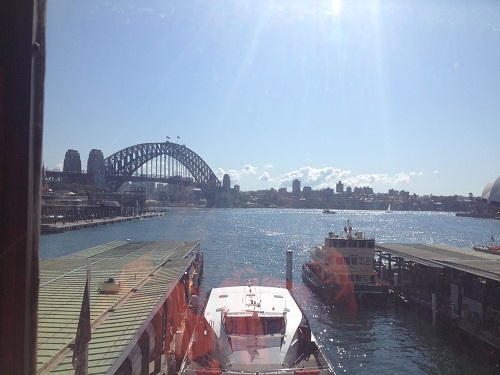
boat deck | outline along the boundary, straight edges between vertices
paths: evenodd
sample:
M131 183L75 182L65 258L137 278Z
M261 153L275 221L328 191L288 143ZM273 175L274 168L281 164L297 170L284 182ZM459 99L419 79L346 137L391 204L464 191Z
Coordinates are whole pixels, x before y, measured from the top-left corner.
M89 345L89 374L105 374L124 352L131 342L137 337L137 333L144 328L191 264L195 256L195 249L200 242L133 242L116 241L82 251L61 258L40 260L40 278L38 320L37 370L39 374L59 374L73 373L71 345L75 339L86 279L86 260L89 259L91 271L90 306L92 336ZM110 278L120 283L120 291L115 294L104 294L99 292L99 285Z
M422 244L388 243L381 243L376 245L376 250L382 251L414 261L418 263L430 266L444 266L457 269L472 274L489 279L500 281L500 256L492 254L483 253L472 250L458 248L442 244Z

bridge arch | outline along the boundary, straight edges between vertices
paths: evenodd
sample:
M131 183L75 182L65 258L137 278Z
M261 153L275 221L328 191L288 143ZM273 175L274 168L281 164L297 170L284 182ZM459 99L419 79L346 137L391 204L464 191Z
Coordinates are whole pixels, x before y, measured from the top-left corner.
M163 143L145 143L127 147L111 155L104 160L106 178L111 182L114 189L117 189L127 178L132 176L145 164L164 155L169 156L181 163L185 167L192 177L195 184L201 188L205 194L217 187L221 187L221 183L209 166L202 158L193 151L185 146L167 141Z

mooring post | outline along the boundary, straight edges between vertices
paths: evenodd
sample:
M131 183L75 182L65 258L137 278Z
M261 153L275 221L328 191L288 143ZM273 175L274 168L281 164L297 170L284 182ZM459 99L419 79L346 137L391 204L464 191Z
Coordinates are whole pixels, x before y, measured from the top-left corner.
M287 250L286 261L286 288L291 291L292 285L292 265L293 251L289 249Z
M432 322L433 326L436 326L437 310L437 301L436 294L434 293L432 293Z

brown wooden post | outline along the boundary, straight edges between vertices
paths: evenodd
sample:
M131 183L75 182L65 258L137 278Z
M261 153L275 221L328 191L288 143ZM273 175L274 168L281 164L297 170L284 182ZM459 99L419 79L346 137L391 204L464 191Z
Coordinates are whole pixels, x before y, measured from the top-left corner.
M141 356L141 370L140 374L143 375L148 375L149 373L149 354L150 350L149 341L149 335L147 331L144 331L138 341L138 344L140 348Z
M154 353L154 369L153 373L156 374L161 371L163 342L163 329L164 311L163 306L157 313L153 319L152 322L154 329L154 333L155 337L154 338L155 342Z
M43 108L43 89L45 66L45 23L46 5L45 0L2 0L0 4L0 217L0 316L0 374L36 374L37 320L39 273L38 263L39 257L41 169Z

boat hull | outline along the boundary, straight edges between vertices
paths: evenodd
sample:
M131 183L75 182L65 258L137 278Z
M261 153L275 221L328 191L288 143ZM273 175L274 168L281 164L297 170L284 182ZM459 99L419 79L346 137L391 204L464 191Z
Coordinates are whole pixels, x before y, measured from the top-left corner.
M326 302L333 305L338 306L350 305L355 302L359 306L383 306L387 304L389 292L389 286L381 284L329 284L325 282L320 278L309 268L307 264L302 264L302 279L305 284Z

